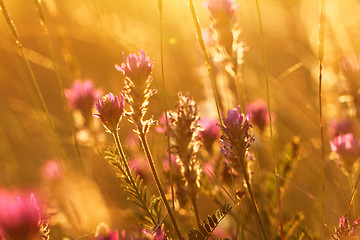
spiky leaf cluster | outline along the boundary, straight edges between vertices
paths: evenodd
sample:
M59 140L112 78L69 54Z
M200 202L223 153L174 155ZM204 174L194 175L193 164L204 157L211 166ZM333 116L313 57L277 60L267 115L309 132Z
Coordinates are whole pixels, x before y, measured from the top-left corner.
M204 219L202 223L198 225L198 230L194 228L190 231L188 235L190 240L205 240L209 238L215 229L224 218L230 211L232 207L228 204L221 204L215 214L210 215L205 219Z
M106 159L121 172L117 174L117 175L122 182L124 189L129 195L128 200L130 200L142 209L145 213L145 215L140 215L147 223L143 225L149 229L151 229L159 224L161 220L161 209L160 205L161 199L160 197L153 196L150 202L148 202L147 193L147 187L144 183L140 176L137 174L135 170L130 169L131 175L129 176L126 171L122 161L120 161L119 156L115 147L109 148L106 152Z

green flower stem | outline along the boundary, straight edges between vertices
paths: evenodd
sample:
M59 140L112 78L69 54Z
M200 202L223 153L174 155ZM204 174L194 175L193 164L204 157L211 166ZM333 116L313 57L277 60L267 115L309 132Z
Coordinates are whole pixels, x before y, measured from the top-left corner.
M139 136L145 153L149 164L158 189L166 208L169 215L174 226L174 227L179 239L184 239L181 235L180 231L177 224L176 220L169 204L167 201L164 191L162 186L157 172L155 166L149 147L146 138L145 134L142 130L140 126L138 126Z
M125 168L126 172L125 177L127 177L130 181L134 189L137 189L136 186L135 182L132 175L124 152L121 144L118 132L116 130L116 133L112 133L114 139L119 153L121 159ZM138 196L139 201L140 199L142 206L143 204L143 209L145 209L147 213L154 225L158 224L152 216L146 204L142 199L139 192L137 190L136 193Z

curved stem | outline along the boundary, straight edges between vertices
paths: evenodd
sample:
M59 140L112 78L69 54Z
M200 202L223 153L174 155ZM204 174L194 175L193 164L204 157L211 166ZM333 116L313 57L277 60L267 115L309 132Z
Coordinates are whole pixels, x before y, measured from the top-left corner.
M148 161L149 164L158 189L169 215L179 239L183 239L183 237L182 237L175 218L170 206L166 198L165 193L162 186L157 172L155 166L149 147L146 138L145 134L140 126L138 126L139 136L145 153L147 157Z

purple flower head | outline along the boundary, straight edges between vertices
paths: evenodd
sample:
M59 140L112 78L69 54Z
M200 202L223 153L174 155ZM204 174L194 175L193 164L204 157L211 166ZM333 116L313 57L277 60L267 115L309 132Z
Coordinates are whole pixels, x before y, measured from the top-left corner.
M95 116L99 117L101 120L106 129L110 132L114 133L117 129L118 123L120 122L122 115L124 111L124 98L122 94L120 92L119 97L110 93L102 98L98 98L96 103L95 104L98 114L95 114Z
M78 80L75 81L70 89L66 89L64 90L66 98L67 98L70 111L71 110L79 110L85 118L89 118L90 115L91 117L91 112L93 105L96 100L97 96L101 95L102 91L98 89L95 89L94 84L91 79L86 79L82 81Z
M116 64L115 67L117 70L121 72L128 78L132 81L137 83L141 83L146 81L149 77L152 71L152 66L153 68L154 61L150 61L150 58L146 56L146 55L143 49L142 48L139 52L139 56L134 53L130 53L125 59L125 54L123 54L124 58L124 62L120 66Z
M261 100L257 100L257 101L251 103L247 105L247 110L249 114L250 118L250 122L254 125L258 127L263 132L268 125L269 123L269 115L266 103Z
M205 148L210 154L212 151L212 147L215 140L219 138L219 129L217 125L217 120L204 117L200 119L200 125L202 126L203 130L200 131L200 136L202 137L204 146L205 146Z
M355 127L353 123L350 119L346 118L341 118L343 119L333 120L329 120L328 123L328 135L333 138L341 134L343 134L350 133L355 131Z
M220 21L223 19L229 18L233 18L235 14L238 7L237 3L236 5L234 1L235 0L209 0L205 2L204 1L204 6L209 9L210 12L213 18L218 20Z
M331 150L339 155L344 163L346 167L351 167L358 157L360 152L360 144L358 139L351 133L349 133L344 135L340 135L336 137L331 141L330 142Z
M11 193L5 190L0 189L0 231L3 235L7 235L11 239L22 239L24 240L31 239L38 234L39 226L38 226L41 220L39 208L36 201L35 197L33 193L30 194L30 198L28 195L21 193L20 196L17 194Z
M223 133L224 133L221 137L220 142L222 143L222 147L221 151L226 157L229 156L229 160L235 168L239 170L243 166L242 162L246 160L245 158L247 154L249 147L254 140L249 131L252 126L249 122L249 116L247 115L241 114L241 109L239 105L237 109L228 110L227 117L223 116L223 120L224 126Z
M93 240L119 240L119 237L118 230L110 230L108 226L104 223L100 223L97 227L95 234L95 239Z

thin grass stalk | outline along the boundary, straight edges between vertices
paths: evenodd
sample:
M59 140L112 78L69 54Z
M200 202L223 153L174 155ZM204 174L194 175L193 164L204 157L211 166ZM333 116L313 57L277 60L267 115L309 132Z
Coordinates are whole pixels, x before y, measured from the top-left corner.
M273 132L272 119L271 113L270 94L269 80L269 76L267 68L266 54L265 47L265 39L263 29L262 19L261 14L259 2L260 1L256 0L256 6L259 25L260 38L261 42L262 56L263 65L265 77L266 93L266 98L268 111L269 123L271 142L272 151L274 160L275 161L274 172L276 179L276 190L277 200L279 212L279 219L280 231L281 239L284 240L283 221L282 213L281 208L281 201L280 190L277 175L277 168L276 157L277 155L275 149L275 145Z
M42 107L47 117L50 128L52 129L55 135L56 140L58 143L58 147L64 159L67 159L67 157L64 150L58 133L53 120L48 110L47 106L45 102L36 78L31 66L25 54L22 43L20 40L20 37L13 22L9 13L3 0L0 0L0 6L3 12L4 17L11 31L16 43L20 50L22 56L25 62L27 68L29 72L37 93L39 99ZM61 161L59 159L59 164L64 171L64 167Z
M196 219L197 223L198 224L202 223L201 222L199 213L196 200L195 187L196 186L191 186L191 197L190 195L191 201L193 206Z
M276 185L276 191L278 206L280 225L280 231L281 239L284 240L285 238L283 227L282 216L281 198L280 183L279 185L278 169L276 165L275 169Z
M218 114L219 121L221 125L222 132L224 133L224 127L222 123L221 118L218 99L215 87L210 60L201 32L200 24L197 16L196 11L193 0L189 0L190 10L191 8L192 17L194 22L198 40L205 59L209 74L212 86ZM265 232L264 227L261 220L259 211L252 190L249 179L249 177L246 171L244 162L242 162L245 179L248 188L247 188L251 198L251 201L254 207L256 213L256 217L258 221L259 227L261 231L264 238L265 239L267 239ZM232 172L231 161L229 161L229 165L231 173L232 183L234 189L234 187ZM227 156L229 156L227 147L224 148L226 149ZM225 143L225 146L226 146L226 139L224 139Z
M59 87L61 92L63 102L71 130L76 149L77 155L79 159L81 166L82 170L84 167L82 159L80 152L79 145L76 136L74 126L70 112L69 107L67 103L66 97L64 92L63 83L59 70L56 63L55 58L54 49L51 41L49 36L48 29L46 23L44 13L41 4L41 0L34 0L37 10L39 16L39 20L42 27L43 27L44 33L45 36L48 44L49 52L50 50L51 59L54 69L58 82Z
M131 173L126 157L121 144L120 139L118 132L115 133L117 134L112 133L113 137L117 147L118 152L125 168L126 173L125 177L127 177L130 181L131 183L134 187L134 189L136 185ZM145 209L146 209L147 213L154 225L156 225L156 222L149 211L149 210L144 202L143 202L141 197L137 198L139 199L144 207L142 208Z
M141 126L138 126L139 138L140 136L141 143L145 153L152 172L154 178L161 196L171 220L177 235L179 239L184 239L182 236L171 208L168 202L167 201L165 194L157 172L155 166L153 158L151 154L145 134L141 128Z
M164 108L166 125L167 143L168 151L168 155L170 174L170 182L171 194L172 200L171 198L172 204L172 208L175 209L175 200L173 184L172 163L171 159L170 146L169 124L168 117L167 105L166 94L165 80L164 69L164 61L163 53L164 55L163 42L163 17L162 4L162 0L158 0L159 17L160 27L160 35L161 55L161 73L162 77L163 93Z
M198 17L197 16L196 11L193 0L189 0L189 3L192 16L195 27L197 37L203 54L208 71L213 91L214 98L215 100L218 117L222 132L223 134L224 132L224 127L221 118L220 110L220 106L217 93L214 79L210 62L210 58L203 38L202 36L201 29ZM231 175L231 179L233 191L236 192L236 190L234 184L231 161L228 161ZM227 158L229 159L228 149L225 147ZM226 146L226 139L224 139L225 145Z
M318 90L319 112L319 123L321 142L321 155L322 177L322 203L323 201L322 210L322 236L325 237L325 216L326 212L325 203L326 195L325 182L326 178L325 165L325 158L324 139L323 120L322 97L322 71L323 67L324 45L324 34L325 28L324 30L325 20L325 4L326 0L321 0L320 7L320 13L319 36L318 49L319 71L319 86Z
M353 202L357 188L360 181L360 174L359 174L356 181L354 186L353 186L350 198L348 203L347 206L344 216L347 216L349 212L351 206Z

